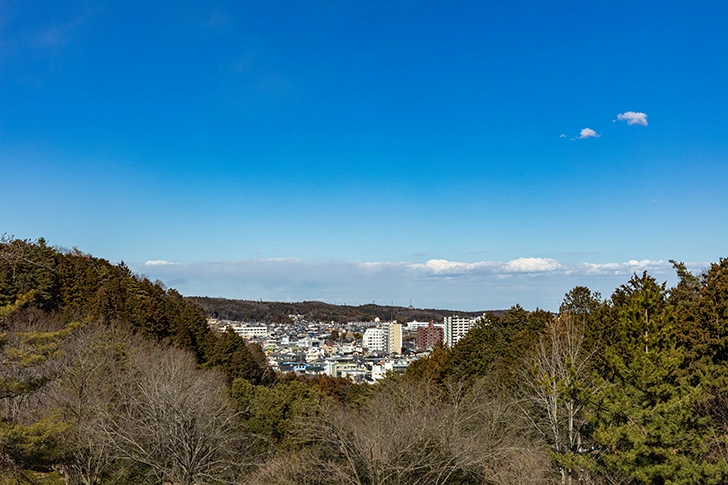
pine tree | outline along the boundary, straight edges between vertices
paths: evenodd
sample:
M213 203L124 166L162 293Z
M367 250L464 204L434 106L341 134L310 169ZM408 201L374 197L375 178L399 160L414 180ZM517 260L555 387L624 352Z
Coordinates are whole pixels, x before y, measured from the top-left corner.
M14 304L0 306L0 325L4 329L0 335L0 399L3 411L0 417L0 466L16 468L41 468L56 461L62 455L61 438L68 425L51 414L44 415L39 419L28 419L23 404L27 398L37 392L55 377L58 368L53 364L61 354L60 343L79 325L69 324L59 330L44 331L30 328L23 328L23 314L30 302L35 301L36 291L30 291L19 298ZM21 322L14 325L10 324L14 319Z
M630 476L644 484L669 484L720 483L726 478L726 464L724 460L709 460L710 419L697 413L698 405L706 399L704 379L689 372L690 362L687 352L678 343L673 307L666 302L668 294L664 284L660 285L649 275L632 277L629 283L619 288L612 297L613 314L616 318L616 340L607 345L604 355L604 365L600 368L597 383L600 388L599 399L591 414L594 431L593 437L601 446L601 458L607 466Z

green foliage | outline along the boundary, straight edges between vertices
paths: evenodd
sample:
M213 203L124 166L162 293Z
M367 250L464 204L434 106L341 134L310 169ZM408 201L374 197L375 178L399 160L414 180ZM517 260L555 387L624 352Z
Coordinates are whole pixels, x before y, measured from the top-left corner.
M43 415L39 417L25 416L21 411L12 411L18 404L34 394L54 378L57 374L57 370L53 364L61 354L60 345L78 325L70 324L59 330L53 331L43 331L26 329L8 328L0 336L0 398L4 412L0 419L0 464L13 469L29 469L44 470L64 458L63 437L69 426L52 414ZM31 290L19 299L18 303L2 308L6 323L14 319L22 321L23 303L33 297L35 293ZM15 322L14 327L18 327L21 323Z
M443 346L437 346L427 358L419 359L411 363L408 367L405 375L409 378L422 382L431 383L443 389L448 376L448 372L450 364L450 353L449 349Z
M645 274L631 278L630 282L616 290L612 298L613 313L616 317L617 339L607 346L604 353L604 367L599 369L597 384L600 389L598 404L589 412L594 428L594 439L601 444L603 452L602 459L606 465L631 476L641 483L656 484L720 483L726 478L726 461L709 459L710 443L710 421L696 412L697 406L704 400L705 376L696 376L686 372L690 363L684 349L678 345L675 321L674 307L668 305L666 285L660 285L651 277Z
M3 413L0 417L0 467L10 467L22 477L23 470L59 466L78 472L83 468L92 481L113 476L122 483L137 483L147 472L130 465L122 476L116 467L102 466L102 462L111 460L98 435L81 426L93 426L89 393L104 388L106 399L116 399L116 394L99 383L99 362L90 354L84 357L64 344L81 322L97 322L108 328L121 330L120 335L133 334L161 344L161 348L171 345L193 353L198 364L222 369L230 378L243 378L255 383L271 383L272 377L260 348L233 334L218 336L209 330L203 310L177 293L134 273L123 263L114 265L76 250L60 251L49 247L42 239L37 241L19 240L3 235L0 242L0 396ZM121 360L125 351L109 341L109 347L95 357L118 353ZM126 371L124 366L114 366L111 359L103 377ZM37 391L50 388L54 394L53 399ZM69 392L76 392L74 399L68 399Z
M581 326L587 326L590 318L597 312L602 304L600 293L593 293L589 288L582 286L577 286L566 294L559 310L559 315L568 315L574 324Z
M60 354L59 346L61 341L66 338L79 324L69 324L60 330L51 332L31 331L11 331L0 334L0 399L7 399L34 392L42 386L53 377L54 370L45 364Z
M670 260L679 278L678 283L674 288L670 289L668 300L671 305L675 307L677 312L686 316L690 314L693 306L696 301L702 285L700 278L689 271L684 263Z
M579 313L566 311L557 317L553 317L539 338L537 346L530 352L521 372L520 386L522 395L522 405L529 415L532 423L546 439L553 459L558 466L563 477L589 482L587 469L590 464L589 456L582 453L587 449L588 423L584 418L583 407L591 391L592 383L589 374L590 354L584 349L584 334L582 325L576 322Z
M339 377L333 377L323 374L313 376L297 376L297 378L308 385L312 386L329 398L340 404L352 409L360 409L373 394L373 389L371 385L365 383L357 384L347 378Z
M67 478L57 471L38 471L14 469L4 472L0 472L0 485L67 485Z
M44 239L40 239L34 243L19 240L3 234L0 238L0 307L13 303L22 295L33 292L33 304L41 309L48 310L52 309L58 296L60 284L59 274L56 270L55 251L47 245Z
M290 377L278 382L274 387L256 386L244 379L234 379L231 388L231 397L237 410L241 413L247 430L258 438L262 450L268 449L291 450L301 446L294 431L298 423L311 418L322 412L324 403L327 402L327 397L315 387L294 377Z
M65 450L63 436L68 429L68 424L58 420L52 414L30 424L14 423L0 423L0 451L6 464L10 463L15 467L39 470L48 470L51 466L64 458Z
M539 334L545 327L550 317L550 313L539 310L528 312L518 305L506 311L501 317L490 314L481 319L478 324L452 348L447 373L451 379L468 381L487 376L495 382L512 382L516 377L521 364L522 357L536 342Z
M728 364L728 259L722 258L718 263L713 263L706 273L702 274L701 283L697 292L693 289L695 284L692 280L688 280L689 290L682 292L688 295L684 300L689 300L691 313L683 320L682 331L686 336L685 343L687 347L691 349L696 359L703 357L708 359L714 364Z
M270 384L274 377L272 371L268 368L266 359L259 345L250 343L235 333L232 329L228 329L220 338L215 339L207 353L205 366L219 368L232 379L242 378L254 384Z

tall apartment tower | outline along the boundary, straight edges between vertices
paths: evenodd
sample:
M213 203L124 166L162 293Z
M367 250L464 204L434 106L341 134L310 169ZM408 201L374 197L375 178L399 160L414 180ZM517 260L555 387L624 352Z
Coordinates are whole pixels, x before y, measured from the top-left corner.
M397 323L390 323L388 326L388 350L390 354L402 354L402 325Z
M453 316L453 317L444 317L445 331L445 345L452 347L454 345L463 337L464 337L477 320L478 319Z

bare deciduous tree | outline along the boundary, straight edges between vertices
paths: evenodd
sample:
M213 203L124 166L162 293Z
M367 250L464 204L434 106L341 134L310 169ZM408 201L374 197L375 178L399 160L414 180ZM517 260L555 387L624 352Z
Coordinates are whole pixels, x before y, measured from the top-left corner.
M531 405L529 416L531 421L547 440L553 452L558 458L562 484L570 485L577 475L581 482L585 479L583 470L574 469L574 457L585 456L589 448L581 431L587 423L583 411L583 396L590 386L588 366L591 356L584 348L584 331L569 314L551 319L536 348L522 371L522 383L527 402Z
M109 479L107 474L114 464L111 447L101 425L102 411L116 400L116 383L127 370L126 358L129 350L139 341L126 331L88 323L63 342L62 370L57 378L44 392L51 406L59 410L63 420L69 424L65 444L68 456L63 468L70 484L95 485Z
M101 424L114 456L146 467L155 479L182 485L200 485L223 479L244 459L244 445L235 414L229 406L224 394L224 377L217 372L196 370L192 355L170 348L149 347L145 349L136 349L130 357L129 372L117 385L118 400L116 404L106 409Z
M326 469L331 483L346 483L354 485L420 485L457 483L547 483L550 470L547 454L530 442L517 409L505 402L487 396L482 388L452 387L449 397L443 399L439 393L425 385L402 381L386 382L365 408L357 412L338 408L327 410L322 419L304 428L308 437L318 441L323 449L319 465Z

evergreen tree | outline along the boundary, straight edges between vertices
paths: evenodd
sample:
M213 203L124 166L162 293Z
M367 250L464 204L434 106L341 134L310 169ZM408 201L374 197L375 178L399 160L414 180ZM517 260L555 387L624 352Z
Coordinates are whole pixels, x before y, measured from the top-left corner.
M604 353L604 364L596 378L599 389L599 399L591 411L591 418L594 429L593 437L601 446L602 460L607 466L624 473L645 484L673 484L720 483L726 478L726 460L713 460L709 458L710 444L706 437L710 434L709 419L697 413L697 407L705 398L705 381L688 372L690 365L687 352L678 343L673 306L668 305L666 288L645 273L641 276L634 276L629 283L619 288L612 298L617 333L615 341L608 343Z
M62 437L67 428L66 424L51 413L39 416L32 416L26 403L42 388L57 376L58 368L55 364L61 353L60 344L79 325L69 324L59 330L34 329L25 317L34 310L28 307L30 301L35 301L36 293L32 290L19 298L14 304L0 306L0 326L4 330L0 334L0 412L0 466L16 470L29 469L45 469L63 457Z

